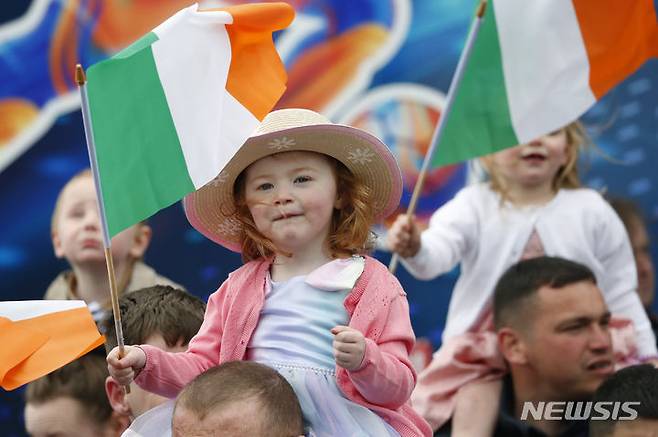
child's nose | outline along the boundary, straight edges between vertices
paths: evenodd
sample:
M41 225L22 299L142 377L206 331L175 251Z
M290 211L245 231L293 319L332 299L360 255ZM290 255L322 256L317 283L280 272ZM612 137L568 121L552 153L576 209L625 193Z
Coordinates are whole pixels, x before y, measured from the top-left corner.
M293 198L289 190L284 188L281 188L276 191L275 195L274 202L277 205L284 205L292 202Z
M100 220L97 212L91 211L90 211L85 214L84 226L88 229L98 229L100 225Z

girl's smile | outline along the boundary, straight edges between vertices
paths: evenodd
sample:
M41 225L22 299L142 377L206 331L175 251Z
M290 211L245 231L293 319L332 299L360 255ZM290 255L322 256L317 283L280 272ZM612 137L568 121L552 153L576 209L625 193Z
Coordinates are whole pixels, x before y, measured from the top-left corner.
M530 197L536 200L546 201L552 197L554 193L553 183L561 167L565 166L568 160L568 144L566 131L562 129L536 139L527 144L504 150L493 155L489 158L490 170L499 180L503 188L512 201L518 203L523 203L523 199Z

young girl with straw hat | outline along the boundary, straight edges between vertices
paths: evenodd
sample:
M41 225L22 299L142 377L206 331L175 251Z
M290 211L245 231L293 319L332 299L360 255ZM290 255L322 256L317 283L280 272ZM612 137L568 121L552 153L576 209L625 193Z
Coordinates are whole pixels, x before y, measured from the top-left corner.
M300 400L308 431L318 436L431 436L429 425L410 408L409 399L417 379L408 355L414 343L406 296L397 280L376 260L365 255L372 245L370 228L375 221L384 218L397 207L401 193L401 176L393 156L382 142L362 130L333 124L316 112L299 109L285 109L269 113L256 133L244 144L214 181L187 197L184 202L189 222L208 238L232 250L241 252L246 264L234 272L210 298L203 326L184 354L169 354L149 346L127 347L126 355L119 360L116 348L108 357L110 372L121 385L133 381L150 391L173 398L188 381L209 367L231 360L254 360L274 367L288 379Z

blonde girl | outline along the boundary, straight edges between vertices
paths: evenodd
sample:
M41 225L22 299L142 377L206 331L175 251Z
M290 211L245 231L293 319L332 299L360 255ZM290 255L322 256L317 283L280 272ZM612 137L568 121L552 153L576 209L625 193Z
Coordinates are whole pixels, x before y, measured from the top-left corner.
M444 344L429 367L419 376L419 384L412 398L414 407L437 429L452 416L453 436L490 435L493 430L499 395L500 381L481 385L495 370L477 366L460 366L455 357L479 340L479 333L492 332L491 299L495 283L507 268L522 259L543 255L558 256L582 263L594 271L612 314L633 320L637 333L637 346L641 357L656 357L656 345L648 320L637 297L633 255L622 223L604 199L596 191L580 187L577 168L579 150L586 138L580 123L572 123L564 128L543 136L527 144L505 150L481 159L489 177L488 181L468 186L432 215L428 229L421 234L415 222L404 215L397 219L388 235L388 246L403 257L402 264L417 278L429 280L460 265L461 273L452 294L443 338ZM468 412L473 408L480 412L476 421Z

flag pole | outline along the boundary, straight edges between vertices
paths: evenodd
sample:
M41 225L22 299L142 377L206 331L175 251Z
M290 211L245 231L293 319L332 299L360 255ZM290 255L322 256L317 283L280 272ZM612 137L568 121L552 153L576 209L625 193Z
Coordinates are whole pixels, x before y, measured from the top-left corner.
M442 137L445 125L452 108L456 90L461 82L465 68L470 57L474 43L480 28L486 8L487 0L481 0L476 12L476 18L471 27L464 47L450 85L445 106L440 116L439 122L433 133L428 150L426 154L417 180L412 194L408 208L406 213L411 221L416 208L429 166L435 153L437 147ZM389 271L394 274L399 260L399 255L394 252L389 265Z
M89 108L85 72L81 65L77 64L75 70L75 81L79 88L81 99L81 105L85 135L90 163L98 202L105 257L110 288L110 294L116 334L117 342L119 349L119 356L123 357L125 352L120 309L118 301L118 291L116 277L111 250L111 241L108 228L102 191L95 145L93 135L93 130ZM130 387L126 386L126 392L130 394Z

